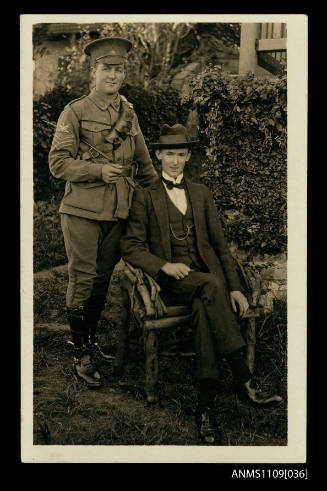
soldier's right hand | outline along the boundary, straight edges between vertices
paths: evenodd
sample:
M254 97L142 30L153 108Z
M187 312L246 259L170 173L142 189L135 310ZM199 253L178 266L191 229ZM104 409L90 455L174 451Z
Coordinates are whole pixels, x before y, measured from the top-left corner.
M109 164L104 164L102 167L102 180L106 183L113 183L117 182L121 174L122 169L122 165L117 163L111 163Z
M191 268L183 263L171 263L167 262L161 268L163 272L169 276L171 276L178 280L188 276L191 270L192 272Z

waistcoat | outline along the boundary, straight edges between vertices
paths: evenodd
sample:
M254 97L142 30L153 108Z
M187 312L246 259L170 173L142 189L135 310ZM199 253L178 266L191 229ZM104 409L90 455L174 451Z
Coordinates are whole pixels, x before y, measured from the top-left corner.
M166 196L169 217L170 231L170 237L172 257L172 263L182 262L196 270L205 272L207 269L200 257L197 250L196 239L192 207L188 195L187 190L186 189L187 208L185 216L182 214L167 195Z

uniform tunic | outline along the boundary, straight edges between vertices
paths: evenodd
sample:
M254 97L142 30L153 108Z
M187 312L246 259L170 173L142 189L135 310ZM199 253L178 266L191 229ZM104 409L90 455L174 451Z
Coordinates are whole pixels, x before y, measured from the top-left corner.
M88 96L84 96L68 104L60 115L49 156L49 164L51 173L57 178L67 180L65 193L59 212L95 220L111 220L115 221L120 218L127 218L129 206L131 202L133 182L129 176L133 160L138 163L138 172L135 180L143 186L149 185L157 175L154 168L134 111L124 97L119 94L109 103L94 89ZM116 150L107 139L119 117L122 103L127 105L132 112L132 123L126 138ZM104 183L102 179L102 166L110 162L123 164L122 176L116 184ZM84 139L107 156L108 160L82 142L80 138Z

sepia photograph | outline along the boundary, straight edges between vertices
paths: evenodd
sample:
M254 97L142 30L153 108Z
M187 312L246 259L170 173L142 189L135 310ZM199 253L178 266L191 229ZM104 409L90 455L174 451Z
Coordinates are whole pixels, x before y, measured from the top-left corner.
M307 18L303 15L62 15L21 15L21 81L22 107L21 151L26 160L21 171L21 200L22 264L22 432L23 462L305 462L306 360L305 292L306 122L306 57L299 63L295 54L306 55ZM294 370L301 383L294 384Z

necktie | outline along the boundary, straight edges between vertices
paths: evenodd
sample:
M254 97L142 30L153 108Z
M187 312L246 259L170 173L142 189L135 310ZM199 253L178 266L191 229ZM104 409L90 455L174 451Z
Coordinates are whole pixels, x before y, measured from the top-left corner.
M184 179L182 180L180 184L178 184L166 179L162 176L161 177L162 181L164 182L169 190L173 189L175 187L180 189L184 189L185 187L185 183Z

